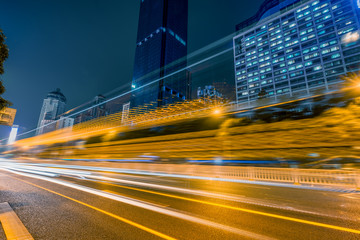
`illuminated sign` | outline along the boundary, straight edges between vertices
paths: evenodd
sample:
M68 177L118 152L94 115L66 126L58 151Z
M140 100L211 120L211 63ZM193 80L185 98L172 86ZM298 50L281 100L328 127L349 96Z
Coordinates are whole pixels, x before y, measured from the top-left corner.
M15 118L16 112L18 110L10 108L5 108L1 110L0 111L0 125L12 126Z

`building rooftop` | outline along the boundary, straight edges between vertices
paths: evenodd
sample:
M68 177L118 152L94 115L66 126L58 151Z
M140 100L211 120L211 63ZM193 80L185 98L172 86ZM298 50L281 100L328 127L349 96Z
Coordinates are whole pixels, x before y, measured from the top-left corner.
M48 93L47 98L51 98L59 100L66 103L66 98L59 88L55 89L57 90Z

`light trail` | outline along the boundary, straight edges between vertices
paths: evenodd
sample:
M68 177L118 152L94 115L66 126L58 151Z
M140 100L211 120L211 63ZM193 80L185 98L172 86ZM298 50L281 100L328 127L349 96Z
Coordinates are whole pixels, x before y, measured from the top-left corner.
M56 177L62 175L71 177L75 177L84 180L90 180L94 179L96 181L100 180L105 182L102 183L122 188L127 188L126 186L111 184L113 182L125 184L154 189L169 191L173 192L189 194L197 196L207 197L236 202L278 209L320 216L327 217L336 218L340 218L344 220L348 220L350 219L338 216L334 216L326 214L298 209L293 207L282 207L275 203L261 202L257 199L251 199L248 197L244 197L237 195L222 194L199 190L195 190L183 188L167 186L163 185L134 181L102 176L94 175L98 172L86 172L74 170L66 169L42 167L36 167L24 165L17 165L13 167L7 167L8 169L13 170L22 171L37 174L41 175L45 170L46 174L50 173L48 172L57 174L49 177ZM143 191L143 189L137 188L132 188L132 190ZM151 193L156 195L156 192Z
M122 197L119 195L111 194L106 192L58 180L45 177L28 174L6 169L3 168L3 170L19 175L23 176L42 180L57 184L102 197L127 204L131 205L162 214L199 224L230 232L241 236L248 237L253 239L266 240L272 240L272 238L259 234L247 231L217 223L207 220L192 216L172 210L162 208L157 206L133 199ZM19 178L8 176L18 180L52 193L63 197L88 207L103 213L124 222L142 229L143 230L151 233L165 239L175 239L166 235L151 229L145 227L141 225L126 219L120 217L116 215L98 208L75 199L70 197L41 186Z
M87 111L93 108L103 105L116 99L120 98L147 87L160 81L177 74L183 71L185 71L200 64L205 62L222 55L233 50L232 47L215 54L211 56L207 57L192 64L169 74L165 76L161 77L141 86L111 98L100 103L84 109L80 111L66 116L67 117L72 117L76 116L76 115ZM27 134L34 132L41 128L35 128L33 129L28 131L17 135L17 137L23 136ZM59 120L54 121L56 122L48 123L41 127L42 128L58 122ZM9 138L5 138L1 140L0 141L1 142L5 141Z
M291 207L281 207L274 203L269 203L261 202L257 199L251 199L248 197L242 197L238 195L227 195L215 193L199 190L195 190L182 188L142 182L136 181L125 180L116 178L107 177L95 175L90 172L81 172L73 170L65 169L57 169L40 167L22 166L7 167L7 169L17 171L30 173L52 177L57 177L61 175L78 178L84 180L88 180L95 179L96 181L101 180L105 184L115 186L121 188L127 188L133 190L139 191L146 192L139 188L129 188L125 186L112 184L108 182L114 182L132 185L149 188L169 191L194 195L198 196L214 198L218 199L231 201L260 206L286 210L289 211L321 216L325 217L340 218L339 216L333 216L325 214L298 209ZM341 219L348 220L347 218L343 218ZM156 194L156 192L152 192L152 194ZM55 174L48 174L51 173L57 173Z
M321 191L335 191L339 189L327 186L314 186L300 185L296 185L292 183L278 182L263 181L259 181L240 179L225 178L219 177L209 177L205 176L191 175L176 173L170 173L155 171L146 170L124 169L120 168L98 167L88 166L70 165L48 164L27 164L33 166L40 166L53 168L57 168L76 169L93 171L98 172L128 174L148 176L166 177L173 178L187 179L212 181L229 182L240 183L254 185L258 185L278 187L282 187L299 189L303 189ZM355 192L353 189L340 189L343 191Z
M257 211L254 211L249 209L223 204L214 203L209 201L205 201L187 197L183 197L172 194L137 188L133 187L114 184L108 183L109 182L116 182L131 185L135 185L154 189L158 189L183 193L220 199L262 206L280 209L308 214L321 216L326 217L335 217L330 215L313 212L306 211L293 208L281 207L273 205L267 204L241 199L237 195L236 197L227 195L214 193L198 190L194 190L175 187L165 186L155 184L131 181L127 180L113 178L101 176L98 176L87 174L85 179L97 179L95 180L109 181L102 184L108 185L131 190L167 197L182 200L204 204L238 211L261 215L305 224L328 228L360 234L360 231L356 232L353 231L354 229L345 228L332 225L315 222L296 218L288 217L280 215ZM344 220L350 220L345 218L340 218ZM71 175L71 171L66 173ZM53 169L55 173L57 169ZM337 215L335 218L339 218Z

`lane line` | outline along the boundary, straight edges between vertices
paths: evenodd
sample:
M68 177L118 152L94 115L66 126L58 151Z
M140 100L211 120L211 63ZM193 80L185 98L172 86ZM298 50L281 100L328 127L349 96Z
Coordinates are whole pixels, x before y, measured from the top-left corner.
M200 190L194 190L176 187L172 187L168 186L153 184L149 183L137 182L115 178L111 178L102 176L88 175L84 180L95 181L94 179L98 180L102 180L108 182L124 183L127 185L135 185L138 187L146 187L151 189L164 190L168 190L174 192L184 193L198 196L214 198L236 202L266 207L280 209L284 210L297 212L319 216L323 217L334 218L339 218L343 220L350 220L342 216L334 216L326 214L304 210L298 209L295 207L280 206L274 203L260 202L259 199L255 199L241 195L227 194L222 194L211 192L204 191Z
M331 229L348 232L358 234L360 234L360 230L352 229L333 225L329 224L321 223L307 220L290 217L258 211L249 209L236 207L228 205L216 203L184 197L182 197L170 194L161 193L153 191L141 189L136 188L132 187L116 185L112 185L117 187L130 189L132 190L145 192L149 193L163 196L173 198L189 201L205 204L218 207L221 207L234 210L239 211L270 217L289 221L301 223ZM111 183L107 183L105 184L109 184Z
M137 207L156 212L162 214L188 221L198 224L226 231L245 237L253 239L264 240L274 240L273 238L260 234L236 228L193 216L170 209L162 208L129 198L123 197L122 196L108 193L95 189L90 188L80 185L70 183L42 176L18 172L6 169L2 170L15 174L31 178L39 179L45 181L71 188L88 193L109 199L131 205ZM7 176L40 188L58 195L58 193L47 189L22 179L8 175ZM64 197L68 198L67 196Z
M177 192L188 193L194 195L207 196L212 198L225 199L230 201L234 201L243 203L248 204L273 208L304 213L318 216L334 218L334 216L329 215L316 212L312 212L295 208L291 208L284 206L280 206L273 203L259 202L259 200L254 201L253 199L251 200L247 197L239 195L228 194L226 195L198 190L193 190L175 187L165 186L156 184L140 182L138 180L137 182L133 181L114 178L105 177L101 176L97 176L87 173L86 175L82 175L76 171L77 172L72 173L73 170L62 170L59 172L53 169L51 170L47 168L29 167L31 171L32 170L40 171L40 173L43 171L59 174L64 173L66 177L74 177L78 179L94 181L91 179L97 179L104 180L110 182L114 182L123 183L131 185L135 185L139 187L147 187L151 189L163 189ZM336 216L335 218L342 218L340 219L349 220L343 217ZM16 169L20 172L22 168L21 166L20 170ZM6 169L12 169L11 167Z
M65 173L68 178L72 176L80 179L93 181L92 178L104 180L111 182L127 183L131 185L146 186L152 189L164 189L173 191L184 192L194 195L206 196L211 197L218 198L224 200L224 199L237 202L248 204L279 209L307 214L324 217L341 219L346 221L350 219L341 215L334 216L317 212L313 212L305 210L298 209L294 207L280 206L276 204L263 202L259 202L259 200L254 201L239 195L225 195L214 193L207 192L199 190L193 190L175 187L172 187L155 184L150 183L138 182L133 181L107 177L93 175L85 171L85 176L82 176L80 172L68 169L66 170L64 169L59 172L53 169L51 171L48 167L44 167L28 167L33 170L51 172L56 174ZM257 186L251 186L256 187Z
M7 202L3 202L5 203L0 203L0 220L6 236L7 240L34 240L31 235L21 221L13 210Z
M360 234L360 230L352 229L333 225L316 222L290 217L258 211L244 208L236 207L228 205L201 200L190 198L169 194L157 192L149 190L141 189L127 186L117 185L118 184L105 183L112 186L116 186L122 188L138 191L140 191L152 194L159 195L172 198L199 203L213 206L225 208L233 210L265 216L284 220L301 223L315 226L327 228L342 231L358 234Z
M128 224L140 229L157 236L164 239L169 240L176 240L176 239L164 234L157 231L149 228L137 223L106 211L93 206L83 202L67 196L62 194L40 186L24 180L11 176L10 177L28 184L41 189L70 200L82 205L90 208L97 211L114 218ZM22 238L12 238L15 240L22 240ZM24 240L26 239L27 240L25 237Z
M205 204L213 206L225 208L233 210L245 212L253 214L265 216L279 219L311 225L315 226L320 227L342 231L358 234L360 234L360 230L352 229L333 225L311 221L290 217L258 211L249 209L236 207L228 205L216 203L184 197L182 197L170 194L161 193L149 190L140 189L132 187L116 185L113 186L115 186L130 189L137 191L141 191L149 193L163 196L173 198L189 201ZM52 182L57 182L53 180L52 180ZM109 184L111 183L106 183Z

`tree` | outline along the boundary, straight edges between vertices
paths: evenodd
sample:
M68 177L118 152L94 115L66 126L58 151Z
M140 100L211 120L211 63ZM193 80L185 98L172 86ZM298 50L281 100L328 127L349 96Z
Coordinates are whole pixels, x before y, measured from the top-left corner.
M0 74L1 76L4 72L4 68L3 64L8 57L9 56L8 52L9 52L7 45L5 44L5 40L6 38L2 30L0 28ZM8 107L12 105L12 103L6 100L0 96L0 110L6 107ZM2 80L0 80L0 95L1 95L5 92L5 88L3 85Z

